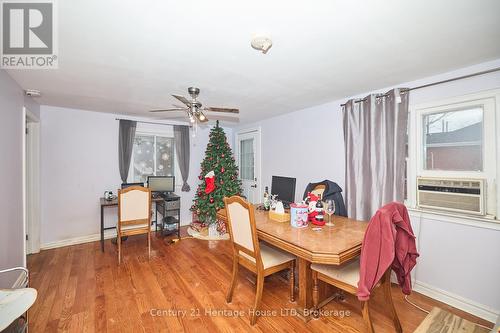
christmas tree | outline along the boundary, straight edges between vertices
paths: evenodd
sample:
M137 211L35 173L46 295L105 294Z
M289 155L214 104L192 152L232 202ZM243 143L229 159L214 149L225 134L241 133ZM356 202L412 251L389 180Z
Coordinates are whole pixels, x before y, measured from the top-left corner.
M216 212L225 206L222 198L241 194L241 182L238 178L238 169L226 136L224 130L219 125L218 120L216 126L211 129L209 140L205 153L205 157L201 164L201 171L199 177L200 183L197 189L191 210L197 214L199 221L208 224L216 223Z

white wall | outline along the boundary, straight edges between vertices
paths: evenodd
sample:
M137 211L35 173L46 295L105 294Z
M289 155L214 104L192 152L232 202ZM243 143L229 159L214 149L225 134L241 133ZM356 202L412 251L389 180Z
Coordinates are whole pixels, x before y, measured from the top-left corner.
M97 239L100 228L100 212L99 199L105 190L112 190L115 194L121 183L118 166L118 123L116 115L79 110L45 106L41 106L42 125L41 130L41 178L41 206L42 210L41 225L41 247L44 248ZM190 209L198 181L198 177L208 138L210 127L198 130L196 138L191 138L190 176L188 182L191 186L191 192L181 192L179 187L176 192L181 196L181 221L183 225L191 223ZM116 226L116 208L106 209L105 226ZM232 129L225 129L229 139L232 143ZM175 182L181 184L180 180Z
M24 92L10 76L4 70L0 70L0 154L1 158L0 167L0 209L0 269L4 269L24 265L25 261L24 253L23 212L23 140L23 106L28 106L34 115L39 115L39 106L29 98L25 98ZM0 287L11 287L16 277L12 275L4 278L0 277Z
M493 321L500 312L500 284L498 280L500 273L500 231L499 224L480 224L486 228L464 224L466 219L455 219L433 214L423 214L412 212L412 223L419 234L420 258L417 265L415 289ZM307 182L331 179L344 188L345 166L341 104L350 98L364 97L367 93L275 117L235 129L235 133L247 127L260 126L262 131L262 162L263 186L270 185L272 175L283 175L297 178L296 198L300 200ZM422 103L500 87L500 72L489 74L417 90L410 92L410 106ZM399 84L396 87L413 87L493 68L500 67L500 59L494 61L415 81ZM387 87L373 92L385 92L393 87ZM499 109L496 117L500 117Z

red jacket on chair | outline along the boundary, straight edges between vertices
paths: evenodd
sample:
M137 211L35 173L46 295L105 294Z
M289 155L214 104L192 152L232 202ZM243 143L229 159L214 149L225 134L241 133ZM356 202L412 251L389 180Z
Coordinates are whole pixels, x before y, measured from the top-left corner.
M360 301L365 301L369 299L371 290L380 280L389 267L396 273L398 280L403 292L407 295L411 293L411 278L410 273L416 263L416 259L419 255L416 249L416 242L406 207L400 203L394 202L386 205L379 209L371 219L367 228L362 245L360 264L360 279L358 283L358 289L357 296Z

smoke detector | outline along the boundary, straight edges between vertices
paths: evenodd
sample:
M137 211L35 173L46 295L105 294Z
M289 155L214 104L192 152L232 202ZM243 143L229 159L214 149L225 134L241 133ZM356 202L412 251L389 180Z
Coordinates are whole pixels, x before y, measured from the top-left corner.
M41 96L41 92L38 90L32 89L28 89L26 90L25 91L25 95L31 97L39 97Z
M265 55L272 46L272 41L269 37L263 36L256 36L252 38L251 43L252 48L253 48L260 51Z

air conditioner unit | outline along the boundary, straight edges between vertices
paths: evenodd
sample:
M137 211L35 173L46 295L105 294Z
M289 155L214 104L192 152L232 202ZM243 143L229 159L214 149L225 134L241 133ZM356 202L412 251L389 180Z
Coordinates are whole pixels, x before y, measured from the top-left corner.
M479 215L485 215L486 192L484 179L463 179L423 177L417 177L417 205L418 207L472 214Z

